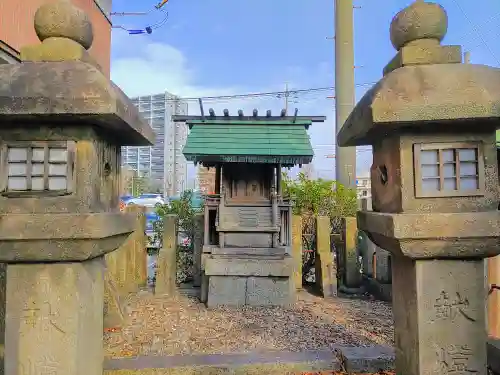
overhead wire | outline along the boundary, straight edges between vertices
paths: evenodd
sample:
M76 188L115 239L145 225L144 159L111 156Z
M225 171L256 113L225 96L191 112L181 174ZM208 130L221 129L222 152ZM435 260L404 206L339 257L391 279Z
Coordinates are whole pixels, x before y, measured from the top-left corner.
M290 95L304 95L304 94L321 92L334 90L335 88L333 85L328 87L320 87L303 89L299 89L284 91L280 91L258 92L241 94L225 95L212 96L192 97L185 97L169 98L164 101L199 101L200 99L203 101L221 100L232 99L260 98L265 97L272 97L281 98L281 95L289 94ZM370 86L376 83L374 81L369 83L355 84L355 87Z
M168 12L165 12L165 16L162 20L155 24L149 26L150 28L155 29L162 27L168 20ZM161 8L160 11L162 11Z
M111 16L116 15L124 16L131 15L149 15L152 11L161 12L165 14L165 15L161 20L153 24L148 25L142 29L134 29L128 28L122 25L116 25L112 24L112 28L126 30L130 35L147 34L151 34L153 30L159 29L164 26L167 22L169 16L167 11L157 6L147 12L139 14L131 13L133 14L128 14L125 12L116 12L110 13Z
M477 36L494 59L499 66L500 66L500 61L485 39L483 37L481 33L472 20L468 15L464 8L463 8L459 2L459 0L455 0L453 1L464 16L467 21L475 32Z
M130 16L144 16L148 15L153 12L157 12L159 9L155 7L154 7L144 12L111 12L110 11L109 16L123 16L121 17Z

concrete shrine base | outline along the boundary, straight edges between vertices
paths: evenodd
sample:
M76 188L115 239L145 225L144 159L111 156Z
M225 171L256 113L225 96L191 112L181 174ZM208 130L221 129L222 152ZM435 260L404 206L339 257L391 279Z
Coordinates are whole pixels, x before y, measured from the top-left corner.
M202 282L206 284L207 294L206 302L207 307L228 306L241 306L245 305L256 306L291 306L295 301L295 288L293 284L293 269L292 258L288 256L234 256L212 255L205 259L205 275Z

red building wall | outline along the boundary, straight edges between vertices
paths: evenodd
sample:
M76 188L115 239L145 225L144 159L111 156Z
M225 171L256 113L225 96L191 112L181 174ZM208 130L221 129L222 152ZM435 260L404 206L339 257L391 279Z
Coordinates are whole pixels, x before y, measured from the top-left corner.
M33 24L34 14L40 5L54 0L0 0L0 40L18 52L22 46L38 43L39 42L35 32ZM111 27L110 23L93 0L70 0L77 6L85 11L91 19L94 30L94 41L90 51L91 54L101 66L105 74L109 77L110 67Z

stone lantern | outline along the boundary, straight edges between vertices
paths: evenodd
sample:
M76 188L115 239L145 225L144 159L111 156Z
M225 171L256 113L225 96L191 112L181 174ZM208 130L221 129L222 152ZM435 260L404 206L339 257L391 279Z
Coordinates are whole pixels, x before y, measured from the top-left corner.
M152 129L140 120L138 112L122 91L105 77L88 53L93 38L92 27L86 14L66 1L44 4L35 14L35 29L42 43L21 49L22 64L0 66L0 261L2 265L0 275L0 345L2 355L0 373L12 375L39 374L64 375L102 375L103 349L103 289L104 255L117 249L134 229L135 216L119 213L120 149L122 145L149 145L154 137Z
M495 131L500 125L500 70L486 66L461 63L461 48L457 46L443 46L439 44L447 32L447 13L437 4L418 1L394 16L390 30L392 43L399 52L384 70L384 77L367 92L354 109L338 136L339 146L373 145L373 164L371 168L372 194L372 211L358 212L358 225L375 244L392 253L393 304L395 327L396 365L398 374L486 374L486 347L485 306L486 296L484 258L500 254L500 226L498 176L495 141Z

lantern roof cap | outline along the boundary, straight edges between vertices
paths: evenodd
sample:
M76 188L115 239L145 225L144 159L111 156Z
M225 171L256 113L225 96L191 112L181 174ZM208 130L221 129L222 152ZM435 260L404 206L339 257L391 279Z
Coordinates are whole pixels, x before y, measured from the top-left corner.
M24 125L38 127L42 125L62 127L67 126L86 126L96 128L110 140L118 145L151 145L154 141L154 131L140 116L138 110L121 89L102 73L101 69L88 52L93 40L92 24L84 11L76 7L69 0L60 0L42 5L36 12L34 18L35 31L42 43L21 48L21 64L5 64L0 66L0 128Z

